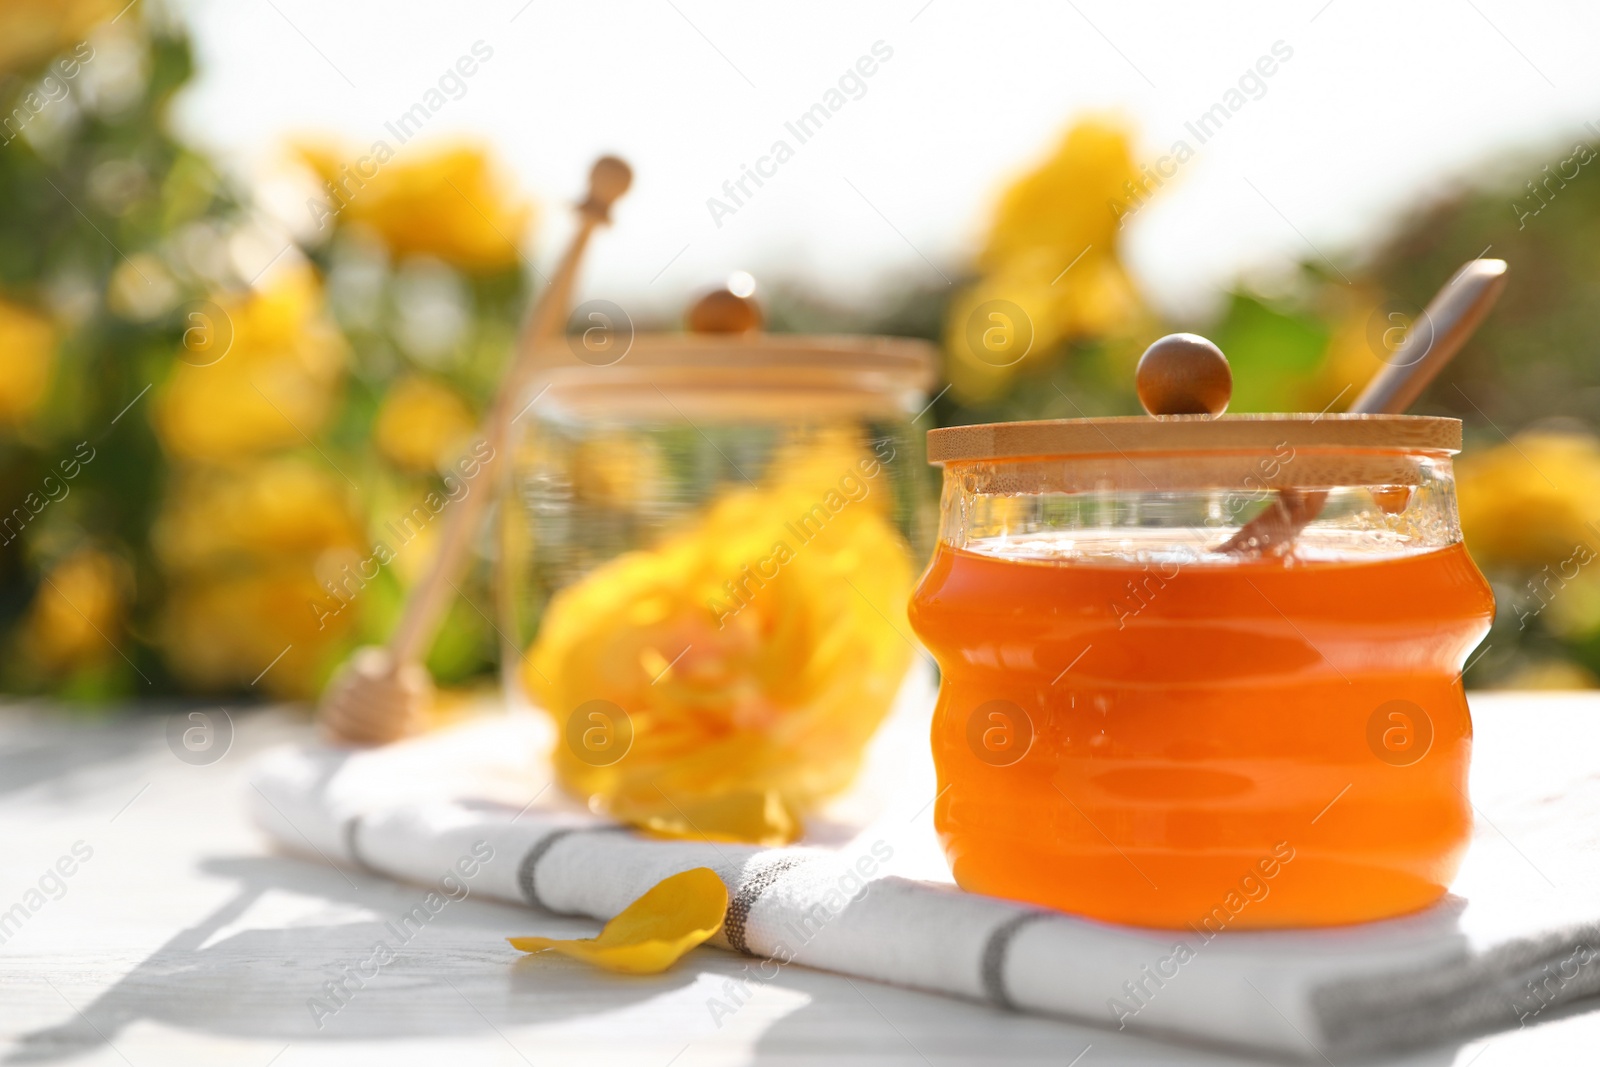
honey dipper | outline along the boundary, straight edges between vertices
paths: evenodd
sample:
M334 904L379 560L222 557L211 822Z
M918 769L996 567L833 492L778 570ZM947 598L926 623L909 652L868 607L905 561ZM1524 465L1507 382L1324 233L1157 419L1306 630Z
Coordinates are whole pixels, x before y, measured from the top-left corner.
M578 207L579 225L556 271L522 324L505 376L481 427L482 436L494 447L490 458L483 462L467 494L452 505L430 567L407 597L401 618L387 645L359 648L328 684L317 712L326 736L335 742L376 746L422 731L433 692L432 682L422 661L433 639L495 484L495 468L504 452L513 412L535 370L534 352L559 331L569 304L576 271L594 228L610 221L610 207L631 185L631 170L623 160L608 156L598 160L591 170L587 197Z
M1402 414L1473 334L1505 287L1507 264L1500 259L1475 259L1465 264L1433 298L1401 344L1349 408L1351 414ZM1142 355L1135 375L1141 402L1150 414L1220 414L1226 407L1232 388L1231 372L1220 350L1203 338L1181 333L1160 339ZM1279 554L1286 552L1299 532L1319 514L1328 495L1326 490L1282 489L1271 505L1247 523L1217 550L1232 554Z

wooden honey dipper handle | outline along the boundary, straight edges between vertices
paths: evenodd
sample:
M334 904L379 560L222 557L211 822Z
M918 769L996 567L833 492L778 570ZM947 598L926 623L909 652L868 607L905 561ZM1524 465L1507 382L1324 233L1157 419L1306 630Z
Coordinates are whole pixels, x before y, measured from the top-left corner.
M1506 283L1507 263L1498 259L1474 259L1458 270L1412 324L1402 345L1386 359L1386 366L1371 380L1349 409L1351 414L1403 414L1441 370L1460 351L1498 299ZM1298 534L1321 513L1328 495L1326 490L1282 489L1272 504L1250 521L1218 549L1232 554L1266 554L1287 552Z
M534 366L534 352L558 332L564 320L579 263L595 226L609 221L609 209L631 184L631 172L626 163L614 157L603 157L592 167L588 197L578 206L579 224L566 253L521 328L511 362L480 432L495 450L477 475L479 486L494 485L494 472L506 449L506 439L513 412ZM491 494L475 486L449 515L432 565L409 595L400 621L387 646L398 663L421 659L430 645Z
M361 648L330 682L318 711L325 731L333 741L351 744L382 744L421 730L433 688L421 661L434 638L496 484L496 470L506 451L513 411L534 371L537 350L560 331L568 307L578 267L594 228L610 221L610 208L631 186L632 171L624 161L607 155L591 168L587 197L578 206L579 226L555 272L524 320L502 382L480 429L493 450L489 459L483 462L467 494L450 509L431 565L407 597L400 620L386 647Z
M1439 372L1467 342L1497 300L1506 282L1507 262L1497 259L1475 259L1465 264L1437 294L1408 331L1404 342L1386 361L1385 367L1371 380L1349 409L1353 413L1380 414L1403 414Z

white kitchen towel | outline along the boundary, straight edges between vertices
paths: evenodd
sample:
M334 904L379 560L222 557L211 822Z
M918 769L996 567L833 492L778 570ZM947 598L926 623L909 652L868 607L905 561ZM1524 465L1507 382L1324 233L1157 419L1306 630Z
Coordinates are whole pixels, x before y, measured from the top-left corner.
M472 890L559 913L609 919L662 878L691 867L711 867L725 880L731 900L726 926L713 943L732 951L1177 1040L1260 1049L1319 1062L1528 1024L1600 988L1600 902L1594 898L1593 828L1600 805L1600 775L1590 775L1559 791L1543 775L1528 818L1501 807L1502 823L1480 834L1463 876L1476 887L1414 917L1356 927L1294 932L1163 932L1108 925L960 891L950 883L902 876L895 861L930 844L927 823L873 823L840 845L781 849L648 839L603 821L558 798L538 757L549 739L522 717L487 720L390 748L356 753L314 745L283 748L263 756L253 770L251 800L260 824L283 846L414 882L437 884L449 872L473 868ZM1584 825L1582 841L1551 838L1546 831L1575 825ZM1550 866L1555 854L1587 861Z

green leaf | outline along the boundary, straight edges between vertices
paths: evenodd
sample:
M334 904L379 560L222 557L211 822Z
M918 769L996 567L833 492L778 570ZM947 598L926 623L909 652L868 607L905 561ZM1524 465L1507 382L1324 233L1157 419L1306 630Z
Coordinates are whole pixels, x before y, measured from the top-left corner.
M1296 397L1321 364L1328 346L1329 332L1316 317L1274 308L1251 296L1235 293L1224 319L1211 336L1228 358L1235 382L1229 412L1266 412L1292 410L1297 406Z

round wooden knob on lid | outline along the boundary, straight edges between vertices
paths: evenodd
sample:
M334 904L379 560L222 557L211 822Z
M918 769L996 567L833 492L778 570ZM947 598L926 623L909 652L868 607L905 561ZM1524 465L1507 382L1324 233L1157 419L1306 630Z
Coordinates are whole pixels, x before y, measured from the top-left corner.
M752 298L753 284L737 286L745 292L736 292L734 287L719 288L704 295L690 307L686 319L687 328L693 333L738 334L760 331L764 324L764 315L758 303Z
M1136 387L1141 404L1150 415L1220 415L1227 409L1233 384L1231 370L1225 356L1215 344L1195 334L1180 333L1166 336L1153 343L1140 358L1136 371Z

